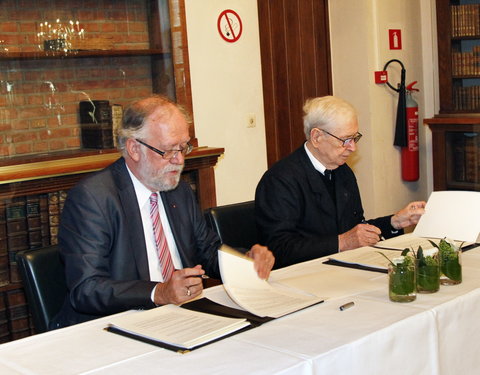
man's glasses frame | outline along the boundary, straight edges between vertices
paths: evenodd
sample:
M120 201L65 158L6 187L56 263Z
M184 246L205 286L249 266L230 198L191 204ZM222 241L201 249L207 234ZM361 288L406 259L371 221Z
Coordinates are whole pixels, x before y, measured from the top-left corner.
M138 142L156 153L162 156L163 159L168 160L175 158L178 154L179 152L184 156L190 153L193 149L193 145L188 142L186 146L186 147L176 150L170 150L162 151L150 145L139 139L134 139Z
M358 132L354 135L350 137L344 138L342 138L338 137L331 133L323 129L317 128L320 130L329 135L342 142L342 147L347 147L353 141L354 143L358 143L362 136L362 134Z

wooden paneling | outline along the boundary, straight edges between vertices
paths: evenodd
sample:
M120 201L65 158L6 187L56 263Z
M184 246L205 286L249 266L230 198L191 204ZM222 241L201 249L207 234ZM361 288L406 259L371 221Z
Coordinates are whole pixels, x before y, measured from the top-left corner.
M331 79L327 0L258 0L258 8L262 66L264 100L268 161L269 166L279 159L289 154L300 145L304 140L302 112L303 103L308 98L331 94L332 90Z

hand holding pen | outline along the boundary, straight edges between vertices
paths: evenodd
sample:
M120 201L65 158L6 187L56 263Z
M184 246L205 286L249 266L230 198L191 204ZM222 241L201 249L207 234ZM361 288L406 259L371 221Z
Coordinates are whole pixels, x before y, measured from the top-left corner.
M339 251L349 250L357 248L364 246L372 246L376 244L381 238L381 230L377 227L373 225L369 224L363 219L362 222L350 230L338 236L339 244Z
M168 281L162 283L158 283L155 288L154 297L154 301L157 305L170 304L180 304L199 296L203 290L203 284L202 282L203 278L209 278L205 274L205 272L200 265L198 265L192 268L177 269Z

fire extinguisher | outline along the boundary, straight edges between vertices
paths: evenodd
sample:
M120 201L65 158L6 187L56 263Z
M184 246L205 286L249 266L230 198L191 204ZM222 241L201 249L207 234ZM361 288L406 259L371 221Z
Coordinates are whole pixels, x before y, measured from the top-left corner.
M413 99L412 94L413 91L420 91L413 87L418 81L415 81L406 86L406 116L407 138L408 143L406 147L401 147L402 180L407 181L417 181L419 178L419 153L418 130L418 103Z

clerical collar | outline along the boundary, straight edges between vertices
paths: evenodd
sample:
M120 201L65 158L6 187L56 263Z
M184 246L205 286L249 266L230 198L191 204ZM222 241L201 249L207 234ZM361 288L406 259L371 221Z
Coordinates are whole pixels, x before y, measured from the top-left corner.
M325 175L325 173L326 167L319 161L315 157L310 151L307 146L307 142L304 143L304 148L306 152L306 153L310 160L314 168L318 171L324 175Z

